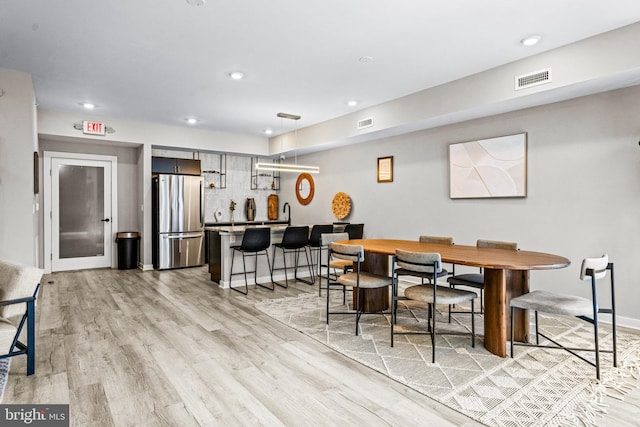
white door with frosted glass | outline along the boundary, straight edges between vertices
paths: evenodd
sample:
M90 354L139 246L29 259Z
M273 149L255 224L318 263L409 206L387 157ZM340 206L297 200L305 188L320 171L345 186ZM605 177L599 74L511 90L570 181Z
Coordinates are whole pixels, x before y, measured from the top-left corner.
M106 161L77 158L60 158L52 157L51 162L51 209L50 213L51 237L51 271L58 271L108 267L112 267L113 238L112 193L112 161Z

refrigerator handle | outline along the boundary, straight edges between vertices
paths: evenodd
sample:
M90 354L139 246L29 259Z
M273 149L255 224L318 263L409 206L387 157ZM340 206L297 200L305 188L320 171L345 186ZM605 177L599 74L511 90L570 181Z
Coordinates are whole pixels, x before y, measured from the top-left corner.
M204 181L201 177L200 182L200 227L204 227L205 223L204 216L205 216L204 207Z

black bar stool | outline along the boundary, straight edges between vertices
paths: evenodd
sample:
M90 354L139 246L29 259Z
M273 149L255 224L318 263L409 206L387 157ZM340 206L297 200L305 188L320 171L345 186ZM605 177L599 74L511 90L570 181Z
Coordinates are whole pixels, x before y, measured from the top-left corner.
M259 228L247 228L244 233L242 241L240 245L231 246L232 251L231 268L229 280L229 285L232 290L248 295L248 285L247 274L252 272L255 276L254 284L273 291L275 288L273 285L273 276L267 250L271 244L271 229L266 227ZM257 282L258 256L262 251L266 255L272 283L271 287L266 286ZM231 283L233 275L244 274L245 288L244 292L237 288L232 287ZM243 269L243 273L233 273L234 259L236 251L242 253ZM255 269L251 271L247 271L245 258L252 255L255 257Z
M347 224L344 230L344 232L348 233L350 241L351 240L357 239L361 239L363 238L363 234L364 224Z
M313 264L317 266L317 269L313 272L320 276L321 276L321 260L322 256L321 251L326 249L328 247L323 247L321 240L322 234L326 234L333 233L333 224L326 224L324 225L315 225L312 227L309 239L309 248L311 257ZM313 254L316 253L316 258L317 262L314 261ZM315 276L312 281L315 283Z
M285 285L272 280L273 284L286 288L288 287L287 267L286 258L287 253L294 253L294 279L312 285L314 284L313 277L312 265L310 261L309 253L307 252L309 240L309 226L288 226L285 230L283 235L282 242L273 245L273 256L271 272L273 277L273 271L278 270L285 270ZM307 261L306 265L309 269L311 280L300 279L297 275L299 264L300 251L303 251ZM283 267L275 268L276 254L276 248L281 249L283 254Z

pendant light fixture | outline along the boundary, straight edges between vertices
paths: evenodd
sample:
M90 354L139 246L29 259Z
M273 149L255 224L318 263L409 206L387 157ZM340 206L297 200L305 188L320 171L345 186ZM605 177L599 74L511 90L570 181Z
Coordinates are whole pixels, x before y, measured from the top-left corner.
M297 165L297 155L296 153L295 164L273 163L264 163L260 162L256 163L256 170L285 172L306 173L319 173L319 167L317 166ZM288 119L298 121L302 116L285 113L278 113L277 116L283 119ZM297 126L294 131L294 145L297 145ZM282 150L282 146L283 136L280 134L281 142L281 152Z

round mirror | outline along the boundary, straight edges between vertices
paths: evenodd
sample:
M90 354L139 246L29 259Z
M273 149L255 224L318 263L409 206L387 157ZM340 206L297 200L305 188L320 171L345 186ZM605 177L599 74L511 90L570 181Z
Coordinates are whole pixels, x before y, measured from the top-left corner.
M307 173L301 173L296 182L296 196L300 204L305 205L310 203L314 195L314 183L313 179L311 175Z

